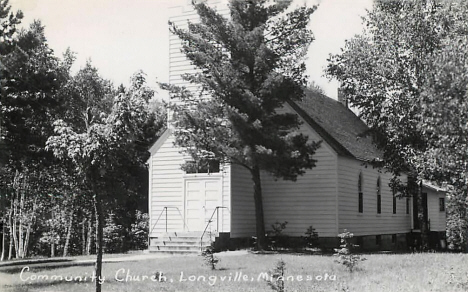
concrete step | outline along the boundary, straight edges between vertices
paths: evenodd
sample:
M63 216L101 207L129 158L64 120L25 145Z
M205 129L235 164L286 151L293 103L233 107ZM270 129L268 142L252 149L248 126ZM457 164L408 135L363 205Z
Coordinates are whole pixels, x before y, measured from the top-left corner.
M161 234L157 237L154 236L150 237L150 245L148 251L152 253L166 253L177 254L194 253L198 254L202 252L202 247L210 246L211 242L208 234L205 234L203 238L203 244L201 244L201 238L202 232L189 232L186 231L182 232L173 232L165 233ZM213 241L217 234L212 234Z
M148 249L149 253L167 254L180 255L198 255L201 253L199 249L197 250L158 250Z
M194 246L200 248L200 246L208 246L212 243L208 241L204 241L202 244L200 241L188 242L169 242L165 241L163 242L152 240L150 243L150 247L169 247L176 246L185 247L189 247Z
M182 231L178 232L169 232L160 234L161 236L176 237L201 237L201 236L203 233L204 232L196 231L191 232L189 231ZM206 234L205 235L206 237Z
M188 246L184 245L175 245L165 246L161 245L159 246L152 246L151 245L150 250L154 251L167 250L173 250L188 251L192 250L196 251L200 251L201 249L200 245L197 246L197 245Z
M151 238L156 239L159 241L165 241L169 242L173 241L186 242L198 241L199 242L201 238L199 237L153 237ZM205 241L209 238L203 238L203 241Z
M200 241L199 239L187 240L182 240L178 239L172 240L168 240L152 239L151 241L151 245L189 245L187 246L194 245L200 245ZM203 244L209 245L212 242L205 240L203 240Z
M172 237L160 236L158 237L150 237L153 239L160 241L164 241L171 242L171 241L175 242L179 241L180 242L191 242L195 241L200 242L201 238L202 237L187 237L189 236L181 237ZM203 237L203 241L210 241L210 238L208 237Z

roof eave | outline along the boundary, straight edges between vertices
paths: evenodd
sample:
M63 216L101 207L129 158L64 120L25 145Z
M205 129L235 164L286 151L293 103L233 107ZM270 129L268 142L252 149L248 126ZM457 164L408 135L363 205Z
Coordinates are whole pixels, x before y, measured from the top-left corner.
M343 146L324 129L315 121L303 110L294 102L290 100L290 101L286 102L297 112L299 116L307 122L333 149L339 155L350 157L358 159L348 150Z

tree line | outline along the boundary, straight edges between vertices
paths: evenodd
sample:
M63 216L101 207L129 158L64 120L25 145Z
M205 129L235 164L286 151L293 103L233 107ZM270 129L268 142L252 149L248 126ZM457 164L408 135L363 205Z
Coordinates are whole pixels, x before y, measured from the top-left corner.
M107 252L122 252L131 249L144 249L146 244L147 217L147 175L145 163L149 156L147 150L156 139L165 125L165 115L162 105L154 99L155 92L147 86L145 74L140 71L132 75L127 88L122 85L116 87L102 76L89 60L76 74L70 70L75 60L75 54L69 49L59 58L48 45L43 25L37 19L26 29L18 29L24 14L12 10L7 0L0 3L0 66L1 86L0 115L0 178L1 260L34 256L62 256L99 253L103 249Z

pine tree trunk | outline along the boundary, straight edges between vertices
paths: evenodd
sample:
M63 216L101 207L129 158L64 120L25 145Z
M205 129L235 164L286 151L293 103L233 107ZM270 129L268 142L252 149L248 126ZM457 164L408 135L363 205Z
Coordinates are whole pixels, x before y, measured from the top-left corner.
M0 194L0 207L2 215L2 249L0 259L0 261L4 261L5 257L5 253L6 249L5 248L6 238L5 234L7 230L6 229L6 217L5 196L2 194Z
M51 246L50 244L51 250L51 256L52 258L55 257L55 244L54 240L56 239L52 239Z
M8 260L11 260L13 256L13 236L12 221L13 209L10 209L8 217L9 227L9 251Z
M24 257L27 257L28 248L29 244L30 234L32 227L35 221L35 215L37 208L37 197L34 198L32 213L31 214L31 219L27 227L26 234L25 238L24 243L23 249Z
M24 191L22 191L21 194L20 198L19 219L18 238L18 253L20 258L24 258L23 245L24 245L23 236L23 219L24 213L23 215L24 209Z
M7 233L6 226L6 220L7 219L3 218L2 231L2 250L1 254L0 261L4 261L5 257L6 250L5 246L6 242L6 231Z
M16 222L17 221L13 220L13 242L15 253L15 258L18 259L19 259L19 253L18 242L17 233Z
M26 231L24 242L23 249L23 258L26 257L27 257L28 248L30 236L30 234L32 227L32 223L30 223L27 228Z
M82 255L85 255L86 253L86 223L86 219L85 217L82 221L81 225L82 227L82 235L81 233L82 239Z
M97 252L99 243L98 242L98 236L99 230L98 232L99 225L98 220L99 220L96 208L95 209L95 215L96 213L95 222L96 220L95 225L95 249L97 254Z
M19 250L18 245L17 228L17 224L16 220L17 214L17 205L15 201L14 205L13 209L14 209L13 213L12 224L12 232L13 242L15 250L15 258L19 259ZM16 202L16 197L15 200Z
M461 217L461 221L462 221L460 225L461 225L462 229L460 232L462 239L461 237L461 241L462 245L464 241L465 245L465 253L468 253L468 213L467 206L466 204L462 210ZM466 195L465 196L465 201L468 205L468 199ZM463 250L463 246L461 246L462 251Z
M102 203L98 195L95 195L94 200L97 227L96 229L97 233L96 235L97 247L96 251L97 255L95 267L96 281L96 292L101 292L101 282L99 281L102 277L102 267L103 245L103 225L104 223L103 218L102 207Z
M89 255L91 254L92 241L93 237L93 233L92 218L92 212L88 221L88 232L87 241L86 250L86 254Z
M72 231L73 221L74 210L73 205L71 207L68 224L67 225L67 231L66 238L64 246L63 255L63 257L66 257L68 254L69 245Z
M261 180L260 175L260 170L258 167L254 167L251 171L252 177L254 184L254 199L255 205L256 227L256 233L257 239L256 246L257 250L266 250L266 241L264 221L263 201L262 196Z
M56 227L54 225L56 224L51 224L51 235L52 237L50 239L50 257L55 257L55 232ZM51 216L52 222L55 222L56 212L56 211L53 207L51 211ZM51 202L54 203L54 200Z

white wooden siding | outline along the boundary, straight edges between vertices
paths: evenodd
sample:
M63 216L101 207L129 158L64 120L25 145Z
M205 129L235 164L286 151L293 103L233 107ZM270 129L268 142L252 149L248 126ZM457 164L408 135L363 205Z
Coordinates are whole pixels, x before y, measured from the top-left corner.
M181 51L182 44L178 36L170 33L169 40L169 83L175 85L184 86L189 90L193 92L199 92L200 87L183 80L181 76L182 74L199 72L184 55ZM199 22L198 15L191 5L191 1L187 1L186 5L184 6L173 7L171 13L170 21L174 23L179 28L184 29L188 29L188 22L195 23ZM223 0L208 0L208 5L216 10L221 14L226 17L230 14L227 8L227 1Z
M222 184L222 207L225 207L220 210L220 218L222 218L222 223L219 228L218 232L231 232L231 165L229 164L223 166L221 171L223 175Z
M150 167L150 180L149 201L150 227L152 237L165 231L166 223L166 216L164 212L155 227L156 222L165 206L178 208L168 208L168 218L167 222L168 232L184 230L185 206L185 181L188 179L192 180L198 178L202 180L210 176L206 174L194 175L188 175L181 170L181 166L185 161L184 155L180 153L180 148L174 146L174 136L171 134L162 136L163 141L158 141L159 148L154 149L149 161ZM229 208L220 210L220 218L222 218L222 222L220 222L220 231L225 232L230 232L230 218L229 214L230 208L230 166L224 166L221 174L213 174L213 176L220 177L221 181L221 189L220 198L221 206Z
M255 219L255 209L253 195L253 182L251 178L251 175L248 170L241 166L233 164L231 167L231 231L230 238L249 237L255 235L256 230Z
M440 211L439 206L439 198L445 198L445 192L438 192L434 190L425 188L423 186L423 192L427 193L428 217L430 221L430 231L446 231L446 211Z
M151 231L164 207L168 206L173 207L177 207L179 209L172 208L168 209L168 218L167 223L168 231L180 231L184 229L183 219L185 212L185 179L194 177L186 174L179 168L184 162L184 156L180 153L180 149L173 146L174 138L171 134L169 137L165 136L160 139L152 149L149 164L150 173L149 198L150 228ZM176 35L170 34L169 39L169 83L185 87L193 92L199 91L199 86L188 83L181 78L181 74L198 72L181 51L182 46L180 41ZM225 166L222 172L220 201L222 206L228 208L220 210L223 220L220 231L226 232L230 232L230 166ZM191 0L187 0L185 5L174 7L172 8L170 20L179 28L188 29L188 21L195 23L199 21L198 16L191 5ZM209 0L210 7L214 5L221 13L227 14L227 10L226 1L213 0ZM166 216L164 213L152 233L155 234L165 231L166 221ZM168 111L168 126L171 128L170 122L172 113ZM203 179L203 175L199 175L200 179Z
M271 225L277 222L289 222L283 233L290 236L303 236L309 226L313 226L321 237L337 236L336 198L337 194L336 154L324 141L314 156L318 161L316 167L308 171L295 182L282 180L275 181L272 176L264 172L262 174L262 185L265 226L266 231L271 230ZM255 235L255 212L253 196L253 184L250 173L246 170L239 166L233 166L232 179L232 230L231 237L246 237ZM305 121L298 130L316 141L320 140L319 136ZM285 106L282 111L293 112L289 106Z
M193 93L194 93L200 90L199 86L190 83L182 79L181 75L187 73L195 73L198 71L185 56L181 51L182 43L178 37L170 32L169 39L169 83L178 86L184 86ZM174 7L171 12L174 15L170 17L170 21L174 23L179 28L184 29L188 29L188 21L194 23L199 22L198 15L189 2L184 6Z
M270 226L276 222L289 222L283 233L292 236L304 236L308 227L312 225L321 237L333 237L337 235L337 190L336 186L337 182L337 175L336 171L337 159L337 155L328 144L323 141L320 148L316 152L314 157L317 161L316 165L313 169L309 170L302 176L298 177L297 181L287 181L280 179L275 181L271 175L263 173L262 182L264 197L265 226L267 231L272 229ZM310 141L318 141L323 139L303 120L299 132L309 137ZM288 112L295 112L287 104L281 111Z
M165 214L160 218L156 226L154 226L164 207L168 206L172 207L176 207L179 209L172 208L168 209L168 219L167 221L168 231L180 231L184 229L183 223L184 205L184 172L179 168L184 162L183 155L179 153L179 149L173 146L174 138L171 134L166 137L161 137L166 140L162 141L161 145L150 158L150 181L151 181L149 198L150 202L150 226L151 234L155 235L165 231Z
M361 162L351 158L339 157L338 161L339 215L339 233L345 229L357 235L395 234L409 232L411 228L411 214L406 214L406 198L396 199L396 214L393 214L393 193L389 186L389 182L391 178L391 174L383 172L369 165L367 167ZM363 181L362 185L363 195L363 213L358 213L358 179L360 171L362 173ZM377 214L377 180L380 174L381 180L381 214Z

